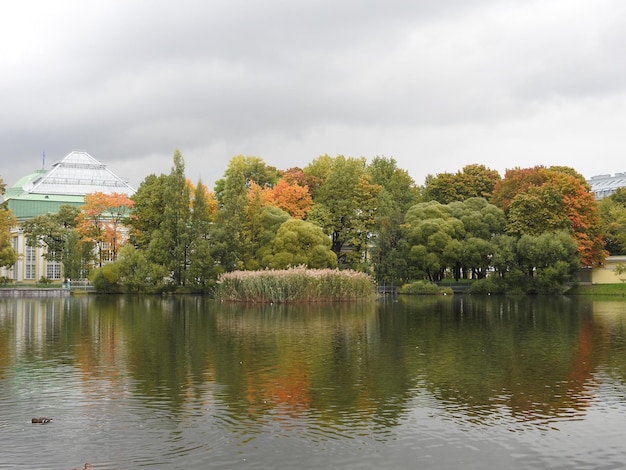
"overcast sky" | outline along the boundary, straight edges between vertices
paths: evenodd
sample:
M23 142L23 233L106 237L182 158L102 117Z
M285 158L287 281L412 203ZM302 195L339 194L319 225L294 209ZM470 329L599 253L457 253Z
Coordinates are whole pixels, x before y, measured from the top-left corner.
M280 169L305 166L321 154L361 157L390 156L421 185L428 174L457 171L474 162L504 173L507 168L566 164L586 176L626 171L626 3L622 0L262 0L89 0L22 0L5 4L0 20L0 177L9 185L34 170L50 166L74 149L85 150L135 187L149 174L169 173L176 148L184 157L188 179L212 187L235 155L255 156Z

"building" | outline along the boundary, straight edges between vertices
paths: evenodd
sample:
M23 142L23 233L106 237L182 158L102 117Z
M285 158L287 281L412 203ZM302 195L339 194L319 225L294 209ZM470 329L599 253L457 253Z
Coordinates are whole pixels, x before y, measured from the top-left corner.
M621 187L626 187L626 173L617 173L613 175L608 174L593 176L587 182L591 187L591 191L594 195L596 200L599 201L606 197L610 196L614 192Z
M82 206L86 194L98 192L106 194L120 193L131 196L135 191L130 185L112 172L103 164L84 151L73 151L60 161L53 164L50 170L39 170L22 178L5 192L3 201L17 218L18 226L13 228L11 238L13 247L18 255L18 262L10 269L0 268L0 275L18 282L34 282L43 277L53 280L60 280L63 274L60 263L47 261L43 258L45 248L26 246L25 236L19 227L21 223L38 215L56 213L62 205Z
M626 282L626 275L621 275L617 273L616 268L621 265L626 266L626 256L608 256L603 266L593 268L591 275L591 284L614 284Z

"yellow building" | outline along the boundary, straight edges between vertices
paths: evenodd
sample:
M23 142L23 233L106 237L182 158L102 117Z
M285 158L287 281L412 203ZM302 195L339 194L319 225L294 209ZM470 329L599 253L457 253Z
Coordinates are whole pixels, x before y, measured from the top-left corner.
M626 281L626 273L620 277L615 270L616 266L621 265L626 265L626 256L609 256L602 267L597 267L592 269L591 280L591 284L612 284L621 283Z

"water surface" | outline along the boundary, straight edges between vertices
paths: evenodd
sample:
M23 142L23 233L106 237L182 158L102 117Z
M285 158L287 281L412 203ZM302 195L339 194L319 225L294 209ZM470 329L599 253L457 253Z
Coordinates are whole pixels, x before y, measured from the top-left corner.
M94 469L312 468L389 469L403 468L450 469L623 468L626 460L623 432L626 428L626 301L560 298L476 298L458 295L440 298L402 298L374 303L301 306L248 306L223 304L199 297L108 297L86 296L63 299L0 299L0 469L71 469L91 462ZM31 417L53 417L51 424L31 424Z

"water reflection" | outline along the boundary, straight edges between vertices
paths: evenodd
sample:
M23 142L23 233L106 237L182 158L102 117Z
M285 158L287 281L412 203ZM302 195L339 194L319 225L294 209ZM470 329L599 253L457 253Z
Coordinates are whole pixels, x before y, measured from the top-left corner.
M7 419L1 423L0 435L31 439L38 430L24 424L33 416L55 413L55 438L42 444L59 459L69 456L61 442L80 442L84 453L99 456L100 467L125 467L119 462L174 468L186 461L187 468L202 468L209 455L224 465L241 463L239 453L263 446L272 454L287 443L309 449L336 443L359 442L351 457L358 461L361 446L373 448L417 436L443 442L459 431L481 430L550 432L577 421L590 421L596 411L624 413L626 370L625 342L626 302L560 298L403 298L374 303L294 306L247 306L219 303L200 297L107 297L85 296L60 299L7 299L0 302L0 411ZM22 461L29 451L12 446L11 468L31 468ZM328 463L323 455L310 462L309 468ZM48 468L59 468L52 458Z

